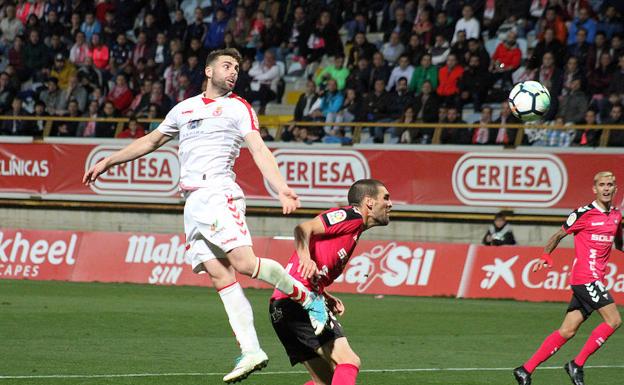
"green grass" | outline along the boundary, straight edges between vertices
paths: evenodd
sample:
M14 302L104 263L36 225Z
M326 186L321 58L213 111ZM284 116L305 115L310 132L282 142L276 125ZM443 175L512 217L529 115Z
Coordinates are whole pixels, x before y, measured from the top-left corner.
M162 287L142 285L22 281L0 280L0 376L93 375L140 373L216 373L220 375L205 375L99 378L46 378L0 379L0 385L115 384L127 385L190 384L221 384L221 375L232 368L238 349L218 297L212 289L192 287ZM509 368L519 365L534 351L545 336L557 327L564 314L565 304L435 298L387 297L380 299L365 295L340 295L348 308L342 322L352 346L362 359L364 369L455 368ZM291 368L268 320L268 298L271 292L264 290L245 290L255 310L256 324L262 345L271 359L268 368L244 381L245 385L302 385L308 378L301 366ZM497 384L514 384L510 371L385 372L361 372L357 385ZM622 332L615 334L603 348L589 360L588 365L624 365L624 337ZM576 337L545 365L558 367L576 354L600 318L594 315ZM589 385L610 385L622 383L624 368L597 368L586 370L586 378ZM534 384L554 385L570 383L562 369L538 370L534 376Z

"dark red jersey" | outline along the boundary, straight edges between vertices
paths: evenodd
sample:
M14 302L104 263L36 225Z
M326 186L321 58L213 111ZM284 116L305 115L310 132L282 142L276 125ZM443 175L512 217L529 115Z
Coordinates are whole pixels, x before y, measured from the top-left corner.
M570 285L577 285L584 284L603 279L615 236L620 236L620 228L622 217L621 211L613 207L608 211L602 210L595 201L590 204L579 208L570 214L562 228L569 234L574 234L575 258L571 274Z
M299 258L297 251L293 253L286 268L289 274L297 280L301 282L310 290L320 293L338 277L342 274L343 270L356 246L358 240L364 229L363 217L355 207L348 206L346 207L334 208L322 213L319 216L325 228L325 234L312 235L309 241L309 246L311 259L315 262L319 271L319 276L309 280L302 278L298 272ZM288 298L282 292L275 290L272 297L274 299Z

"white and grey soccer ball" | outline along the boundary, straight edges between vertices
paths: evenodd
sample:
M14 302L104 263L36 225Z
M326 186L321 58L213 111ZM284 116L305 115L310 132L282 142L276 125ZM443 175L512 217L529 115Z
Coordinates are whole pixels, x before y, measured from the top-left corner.
M551 100L549 92L542 84L536 81L526 81L515 84L509 95L508 102L513 115L525 122L530 122L542 119L548 111L550 107Z

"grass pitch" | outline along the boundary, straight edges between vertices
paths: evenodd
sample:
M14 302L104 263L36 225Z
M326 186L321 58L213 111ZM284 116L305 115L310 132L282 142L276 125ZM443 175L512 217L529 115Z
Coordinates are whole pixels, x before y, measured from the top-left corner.
M192 287L162 287L142 285L20 281L0 280L0 385L118 384L122 385L199 384L222 384L221 376L232 368L238 349L219 298L212 289ZM353 347L362 359L363 370L358 379L358 385L406 385L451 384L456 385L515 384L509 369L522 363L537 347L545 336L557 328L564 314L566 304L436 298L386 297L378 300L371 295L340 295L348 309L341 322ZM245 385L300 385L309 380L302 366L291 367L268 319L268 299L271 293L266 290L246 290L255 312L257 330L263 347L270 358L269 367L241 383ZM611 385L624 383L624 332L618 331L588 363L607 367L586 369L587 385ZM594 315L575 338L544 365L554 369L538 369L533 378L536 385L568 384L569 380L561 367L566 361L574 357L600 318Z

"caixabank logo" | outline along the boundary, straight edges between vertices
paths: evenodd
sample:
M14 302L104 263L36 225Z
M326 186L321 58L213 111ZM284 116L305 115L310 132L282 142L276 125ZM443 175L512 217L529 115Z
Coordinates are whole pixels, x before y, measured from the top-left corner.
M100 176L90 187L95 193L103 195L130 195L153 196L171 196L176 194L180 175L180 166L175 147L164 146L155 151L136 160L115 166ZM104 145L93 148L85 163L85 171L101 160L122 148L121 145Z
M567 170L559 158L550 154L533 154L527 153L515 154L487 153L466 153L455 164L452 176L452 184L455 195L465 205L486 206L541 207L549 207L555 204L562 198L566 191L568 182Z
M365 157L357 151L343 150L315 150L307 148L305 149L278 149L273 153L277 161L281 172L288 184L302 199L310 201L329 201L344 200L351 185L359 179L370 178L370 171L368 163ZM277 194L271 187L266 178L264 182L267 191L273 196L277 198Z

